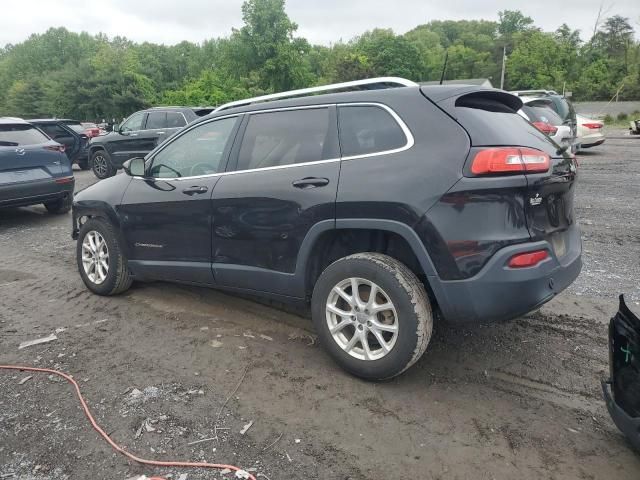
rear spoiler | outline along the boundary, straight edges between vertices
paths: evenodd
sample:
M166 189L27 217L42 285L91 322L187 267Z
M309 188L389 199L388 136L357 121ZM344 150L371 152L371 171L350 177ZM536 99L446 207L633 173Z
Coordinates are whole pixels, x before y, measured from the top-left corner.
M522 108L523 103L521 99L517 96L502 90L475 86L465 86L452 88L448 86L421 86L421 91L425 96L454 118L456 118L455 109L459 107L475 108L490 111L515 113Z

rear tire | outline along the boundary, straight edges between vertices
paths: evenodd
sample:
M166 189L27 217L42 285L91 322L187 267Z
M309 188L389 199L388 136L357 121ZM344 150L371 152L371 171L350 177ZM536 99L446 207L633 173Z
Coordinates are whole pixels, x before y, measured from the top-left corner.
M99 295L109 296L121 293L129 289L133 280L129 271L126 257L122 251L117 234L110 223L101 219L93 218L85 222L80 229L77 243L76 254L79 273L88 289Z
M433 330L433 316L431 306L423 284L408 267L392 257L377 253L358 253L338 260L325 269L315 285L312 298L312 319L320 341L337 363L344 369L354 375L369 380L389 379L402 373L417 361L427 348ZM356 299L353 295L354 289L358 292ZM372 291L376 295L371 302Z
M116 174L116 169L113 165L110 157L108 153L104 150L100 149L95 151L91 156L91 167L95 176L100 179L108 178Z
M71 192L64 197L54 201L43 203L48 212L52 214L67 214L72 208L73 197Z

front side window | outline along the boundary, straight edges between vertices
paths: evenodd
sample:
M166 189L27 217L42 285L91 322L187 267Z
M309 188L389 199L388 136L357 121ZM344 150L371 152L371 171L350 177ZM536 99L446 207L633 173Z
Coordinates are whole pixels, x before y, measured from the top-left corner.
M167 114L164 112L151 111L148 115L146 125L146 130L155 129L159 129L166 128L167 121Z
M121 126L121 131L138 131L142 129L142 124L144 117L144 112L138 112L129 117Z
M380 107L367 105L365 106L342 106L338 107L339 117L340 145L343 157L380 153L404 147L409 141L398 123L388 111Z
M180 136L170 143L153 158L150 175L157 178L173 178L206 175L219 172L226 147L237 118L233 117L210 122L199 125Z
M328 159L335 155L330 133L330 115L328 107L305 109L252 114L249 119L242 142L238 158L237 170L246 170L287 165Z

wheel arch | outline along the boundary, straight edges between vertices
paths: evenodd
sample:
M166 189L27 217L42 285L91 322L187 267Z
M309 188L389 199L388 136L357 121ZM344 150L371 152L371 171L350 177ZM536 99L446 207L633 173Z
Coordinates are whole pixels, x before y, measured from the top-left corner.
M320 222L310 230L301 247L296 270L296 276L301 282L302 296L309 297L318 278L324 268L337 259L351 254L369 251L388 254L405 264L422 280L432 301L438 302L437 286L433 280L437 275L434 265L424 245L414 230L408 225L397 221L381 219L338 219L335 223L331 221Z
M75 203L73 207L73 225L72 238L78 239L81 226L89 219L97 219L108 222L113 228L119 240L121 250L128 256L128 248L122 233L120 220L118 215L114 208L106 202L97 201L93 201L91 205L84 205Z

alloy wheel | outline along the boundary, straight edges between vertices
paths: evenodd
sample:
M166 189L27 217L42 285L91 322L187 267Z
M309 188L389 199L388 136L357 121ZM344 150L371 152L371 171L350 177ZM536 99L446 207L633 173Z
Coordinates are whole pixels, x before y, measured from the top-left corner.
M392 351L398 337L399 324L396 309L388 294L374 282L360 278L348 278L335 285L329 294L326 304L326 319L330 334L335 342L347 353L356 359L370 361L382 358Z
M102 284L105 280L109 271L109 254L107 245L105 239L99 232L92 230L86 234L82 243L82 263L85 274L91 282L97 285Z
M108 169L107 161L105 157L102 155L96 155L94 158L94 168L95 172L98 176L102 177L106 176Z

